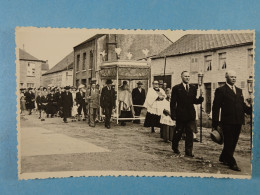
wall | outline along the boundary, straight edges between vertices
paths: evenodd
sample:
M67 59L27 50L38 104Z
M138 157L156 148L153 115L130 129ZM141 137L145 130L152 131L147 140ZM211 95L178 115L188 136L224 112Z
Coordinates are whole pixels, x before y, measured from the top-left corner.
M41 71L42 62L38 61L32 61L20 60L19 62L20 66L20 87L25 88L27 88L27 84L30 83L34 83L34 87L36 88L40 87L41 83L41 75L42 69ZM35 76L27 76L27 69L28 63L34 63L35 65ZM22 86L21 84L22 82L23 84Z
M166 59L166 75L172 75L172 86L181 83L181 72L185 70L190 71L191 59L196 57L198 60L198 71L196 72L190 72L190 77L191 75L190 83L198 84L198 73L201 71L204 75L203 82L211 84L211 102L213 102L215 89L219 86L219 82L225 82L225 74L227 70L232 70L236 71L237 75L237 79L236 86L240 88L242 87L243 93L246 98L248 97L247 80L254 70L252 65L250 69L248 66L248 49L254 47L251 45L243 46L223 49L221 50L217 50L213 52L209 52L190 54L180 56L168 57ZM151 66L152 78L153 80L153 76L163 75L164 69L164 58L160 58L158 59L152 59ZM219 66L219 53L223 53L221 52L226 52L226 59L227 69L222 70ZM212 71L205 71L205 55L212 55ZM205 90L204 85L202 89L205 95Z
M71 69L72 70L67 70L54 73L46 75L43 75L42 78L43 82L42 86L47 87L49 85L61 87L69 86L73 86L73 70Z

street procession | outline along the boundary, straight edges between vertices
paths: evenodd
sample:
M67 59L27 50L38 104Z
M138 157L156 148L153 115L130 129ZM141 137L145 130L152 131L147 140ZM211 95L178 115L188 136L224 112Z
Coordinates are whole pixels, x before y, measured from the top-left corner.
M102 130L102 139L112 131L119 133L128 127L132 136L138 136L138 132L142 128L142 136L146 134L146 140L153 139L152 144L165 144L158 153L168 151L170 157L169 161L183 159L183 163L201 161L201 166L207 165L210 173L212 166L217 173L223 170L228 174L242 173L249 174L250 167L246 162L251 160L252 137L253 87L253 33L186 34L178 39L172 41L164 35L158 34L96 34L85 41L73 47L73 51L49 70L47 61L38 59L30 54L24 49L19 49L20 55L20 81L18 91L19 111L22 122L26 124L32 120L41 128L45 126L51 131L51 125L61 125L64 130L67 126L72 132L78 128L85 129L90 136L92 130L95 134ZM150 146L143 141L142 150ZM159 166L158 170L163 171L163 165ZM195 168L187 172L199 170L201 168ZM113 140L106 148L118 140ZM99 144L105 144L105 139ZM167 155L159 157L165 159ZM27 69L25 73L21 69ZM199 158L200 154L205 156ZM85 134L81 132L81 137ZM216 170L220 166L220 170Z

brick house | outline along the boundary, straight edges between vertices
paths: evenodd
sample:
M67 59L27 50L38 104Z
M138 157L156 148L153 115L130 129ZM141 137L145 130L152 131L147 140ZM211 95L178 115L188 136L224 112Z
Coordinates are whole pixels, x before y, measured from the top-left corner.
M205 97L204 106L206 112L210 113L214 96L215 89L225 83L225 72L228 70L233 70L237 72L237 81L236 85L242 89L245 97L248 97L247 80L254 72L253 61L253 49L254 33L227 33L225 34L191 34L185 35L178 40L166 49L153 58L151 64L152 79L163 80L165 61L166 63L165 75L165 80L168 84L169 88L181 82L180 76L182 71L186 70L190 72L191 79L190 82L196 85L198 84L198 73L200 72L204 73L202 90Z
M149 50L149 57L157 54L172 44L172 43L166 36L158 34L98 34L94 36L74 47L74 85L77 86L82 83L83 84L89 84L91 78L96 79L100 84L101 82L99 76L100 66L103 61L112 61L117 60L117 56L115 52L115 48L121 48L120 60L124 60L128 59L127 54L130 52L132 55L132 60L139 60L144 58L145 56L142 51L145 49ZM101 52L105 52L106 53L105 57L102 57Z
M30 88L28 87L36 88L40 87L41 83L41 77L43 73L49 70L49 68L48 61L40 60L28 53L24 50L23 49L19 49L19 70L18 70L20 74L19 75L19 82L20 88Z
M74 56L74 52L72 52L65 57L53 67L41 76L43 81L42 86L46 87L49 85L61 87L69 86L73 86L73 72Z

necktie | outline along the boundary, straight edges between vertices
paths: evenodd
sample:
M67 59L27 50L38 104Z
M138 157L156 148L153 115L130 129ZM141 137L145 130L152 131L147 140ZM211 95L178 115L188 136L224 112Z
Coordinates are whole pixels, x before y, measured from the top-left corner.
M189 92L188 84L186 84L186 91Z
M232 89L235 94L236 94L236 92L234 86L232 86Z

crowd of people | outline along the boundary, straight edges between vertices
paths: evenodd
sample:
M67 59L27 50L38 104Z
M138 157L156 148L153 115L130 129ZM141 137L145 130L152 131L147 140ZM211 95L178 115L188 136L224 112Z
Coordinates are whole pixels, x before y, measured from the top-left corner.
M190 157L194 157L193 150L194 135L197 131L196 123L197 113L194 105L201 104L204 100L201 94L198 98L197 93L197 88L189 83L190 76L188 71L182 71L181 76L182 82L171 89L167 88L167 84L154 80L152 87L148 89L147 94L142 87L143 83L139 81L136 88L130 91L128 82L124 80L122 86L118 87L117 93L111 79L106 80L106 86L100 91L99 87L93 80L90 87L86 88L85 85L81 85L77 88L68 86L63 88L57 87L41 87L37 89L21 89L20 103L21 105L21 113L28 109L30 116L35 108L39 113L39 117L43 122L46 118L58 116L62 117L64 122L67 123L67 118L71 117L75 120L88 120L89 126L94 127L97 121L101 120L101 115L104 115L104 124L106 128L110 129L111 116L116 107L116 95L118 100L118 114L121 127L125 126L127 122L133 122L140 125L140 114L144 106L147 110L144 122L144 127L151 127L151 133L155 133L155 127L160 128L161 137L172 142L172 149L175 154L180 155L179 142L185 133L185 156ZM217 89L215 95L212 111L212 128L217 131L221 125L221 135L224 141L224 146L219 161L227 165L233 170L240 171L233 156L244 119L244 115L252 113L252 108L245 104L241 89L235 86L236 79L236 75L234 71L228 71L226 74L226 85ZM164 134L169 135L169 132L173 132L172 137L165 138ZM221 121L219 115L221 109ZM102 108L100 113L100 107Z

